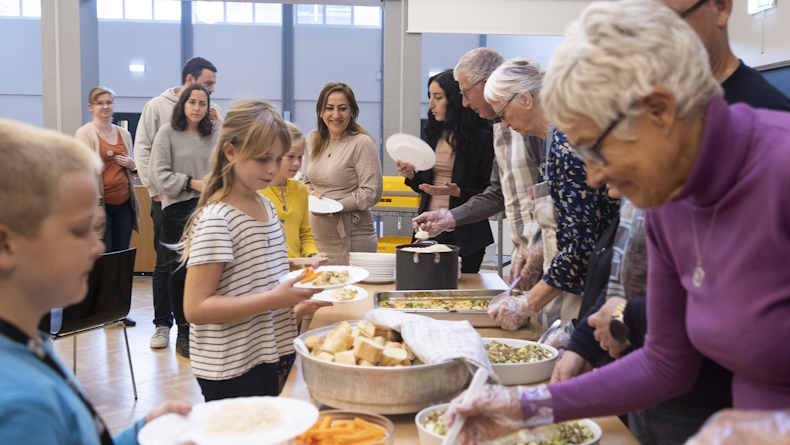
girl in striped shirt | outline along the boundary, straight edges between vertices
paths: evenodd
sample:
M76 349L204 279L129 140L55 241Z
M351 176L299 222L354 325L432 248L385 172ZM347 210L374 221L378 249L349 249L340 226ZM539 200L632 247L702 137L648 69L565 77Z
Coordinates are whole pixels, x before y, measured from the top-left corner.
M292 287L302 276L278 285L278 278L289 271L285 238L273 204L256 190L266 188L279 172L283 154L291 144L288 128L272 106L262 101L242 101L227 113L217 145L212 153L212 166L195 212L188 223L182 240L183 252L182 259L187 268L184 303L185 316L190 323L190 353L192 368L206 401L235 397L271 395L276 397L282 389L295 358L292 342L297 334L297 323L305 316L328 304L310 299L316 291Z

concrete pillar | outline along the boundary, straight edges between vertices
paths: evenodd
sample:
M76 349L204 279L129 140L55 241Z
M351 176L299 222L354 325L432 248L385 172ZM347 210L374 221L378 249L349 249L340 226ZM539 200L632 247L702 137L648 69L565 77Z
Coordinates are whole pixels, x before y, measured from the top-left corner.
M43 95L44 127L57 130L72 136L80 126L92 120L92 115L87 109L87 96L91 88L99 85L98 26L96 0L41 0L41 9Z

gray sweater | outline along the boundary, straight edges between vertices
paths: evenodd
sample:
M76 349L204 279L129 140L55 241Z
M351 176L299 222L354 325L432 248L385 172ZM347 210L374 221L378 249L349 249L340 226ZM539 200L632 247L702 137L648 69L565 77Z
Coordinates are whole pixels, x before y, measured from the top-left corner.
M160 195L160 191L149 177L149 161L151 157L151 150L156 134L163 125L169 123L172 115L173 109L178 99L177 93L183 87L175 87L167 90L160 95L147 102L143 109L136 132L134 146L135 159L138 170L138 174L143 184L148 190L150 197ZM215 102L211 102L211 108L216 110L221 118L222 113L219 107ZM221 120L214 124L218 130Z
M152 148L148 173L148 178L159 192L163 209L173 204L201 196L199 192L191 189L185 190L186 181L188 176L194 179L202 180L210 173L211 163L211 154L218 138L219 132L215 131L209 136L201 137L187 130L183 131L176 131L169 122L160 128L155 137Z

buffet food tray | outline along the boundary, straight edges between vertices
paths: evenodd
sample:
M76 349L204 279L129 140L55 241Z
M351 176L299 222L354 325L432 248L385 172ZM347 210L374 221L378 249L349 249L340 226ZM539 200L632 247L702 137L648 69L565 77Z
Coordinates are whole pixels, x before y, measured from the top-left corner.
M374 296L374 309L384 308L381 303L385 302L424 301L440 300L445 301L472 300L484 303L486 308L490 300L505 291L494 289L483 289L477 290L464 289L458 290L415 291L413 290L376 292ZM387 309L427 316L439 320L447 320L454 321L467 320L475 327L500 327L492 321L485 309L475 310L457 310L410 308L385 308Z

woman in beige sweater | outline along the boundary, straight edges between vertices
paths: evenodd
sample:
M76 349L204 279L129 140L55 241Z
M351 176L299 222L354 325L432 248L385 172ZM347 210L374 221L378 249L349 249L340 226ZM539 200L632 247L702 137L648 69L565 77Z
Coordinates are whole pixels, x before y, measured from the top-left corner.
M129 248L132 230L139 232L139 206L135 191L134 178L136 167L133 157L130 132L110 122L114 111L114 91L103 87L95 87L90 91L88 107L94 116L92 121L78 129L75 136L91 148L101 157L104 167L101 175L98 175L100 197L98 217L95 223L97 233L103 238L106 252L121 251Z
M348 86L342 83L329 83L323 89L317 102L317 131L311 133L308 142L310 160L304 180L311 194L331 198L343 204L343 211L333 214L310 214L310 223L319 250L328 254L330 264L349 264L349 252L375 252L377 248L377 237L371 209L381 198L383 186L382 170L376 143L372 138L356 121L359 111L353 92Z

